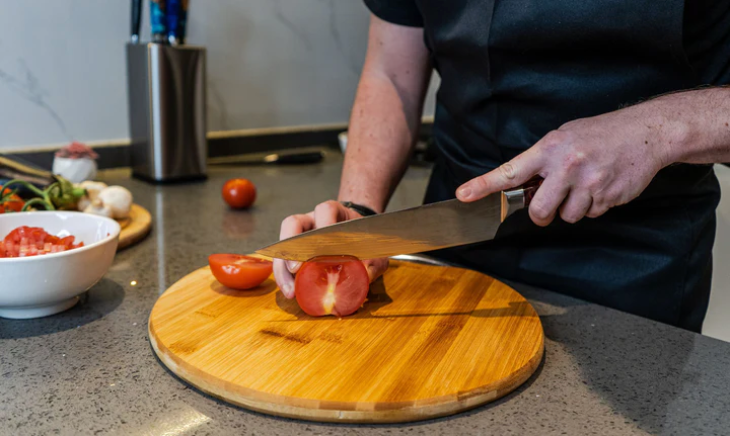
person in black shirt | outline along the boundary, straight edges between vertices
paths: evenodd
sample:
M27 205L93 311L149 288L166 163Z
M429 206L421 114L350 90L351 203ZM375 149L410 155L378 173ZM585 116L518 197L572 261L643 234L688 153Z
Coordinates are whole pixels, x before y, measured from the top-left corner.
M439 154L426 194L426 203L457 197L466 203L520 185L537 174L545 179L528 210L508 218L493 241L437 252L437 256L484 272L568 294L697 332L701 330L709 298L716 209L721 193L711 163L730 161L730 89L722 86L730 83L730 1L667 0L659 7L650 0L557 1L507 0L442 1L438 0L364 0L372 13L367 55L353 109L339 198L382 213L405 168L418 130L424 95L433 68L440 76L433 131ZM357 210L332 201L319 204L312 213L288 217L282 224L282 238L361 215ZM285 295L291 299L298 263L275 262L275 277ZM387 268L387 259L365 261L372 280Z

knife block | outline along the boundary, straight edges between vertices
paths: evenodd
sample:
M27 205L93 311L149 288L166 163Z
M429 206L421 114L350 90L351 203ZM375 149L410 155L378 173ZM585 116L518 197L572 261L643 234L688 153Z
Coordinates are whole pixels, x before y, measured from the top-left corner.
M185 46L174 47L153 43L143 44L127 44L127 65L130 148L130 158L133 177L155 183L206 179L207 140L206 115L206 51L205 47Z

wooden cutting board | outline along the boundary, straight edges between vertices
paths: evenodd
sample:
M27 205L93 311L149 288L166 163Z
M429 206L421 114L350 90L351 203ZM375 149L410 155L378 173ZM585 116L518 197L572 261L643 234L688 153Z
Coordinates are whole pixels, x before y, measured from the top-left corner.
M152 347L164 365L189 384L225 401L268 414L317 421L376 423L413 421L454 414L494 400L512 391L529 378L542 360L544 339L541 321L531 305L516 291L491 277L469 270L393 260L385 276L373 284L366 304L354 315L340 319L333 317L313 318L303 313L295 301L284 298L272 279L251 291L235 291L218 284L207 266L191 273L170 287L156 302L149 319L149 335Z
M133 204L130 213L130 217L118 221L121 227L117 251L129 246L139 241L149 234L152 222L150 213L144 208L136 204Z

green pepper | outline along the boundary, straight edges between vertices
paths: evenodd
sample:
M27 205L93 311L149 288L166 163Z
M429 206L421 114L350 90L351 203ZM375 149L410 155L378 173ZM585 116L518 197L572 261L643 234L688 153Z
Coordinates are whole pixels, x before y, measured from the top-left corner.
M41 206L46 210L54 210L59 209L64 210L73 209L80 198L87 194L85 189L74 187L71 182L60 177L56 176L58 180L42 190L30 183L23 180L15 179L9 181L0 188L0 204L3 204L16 190L9 189L10 186L22 186L32 193L36 197L27 200L21 211L27 211L30 207L37 206ZM7 188L9 190L7 194L3 194Z

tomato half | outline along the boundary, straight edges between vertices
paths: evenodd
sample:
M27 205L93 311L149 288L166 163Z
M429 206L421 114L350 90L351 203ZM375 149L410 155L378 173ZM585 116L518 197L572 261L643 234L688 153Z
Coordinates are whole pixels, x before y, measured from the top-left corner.
M231 208L238 209L248 208L248 207L252 206L256 198L256 189L254 184L250 181L246 179L231 179L225 183L222 189L222 195L224 200Z
M315 258L303 264L296 276L295 283L295 293L298 304L308 314L314 316L334 315L339 317L349 315L357 311L365 302L369 288L369 279L366 269L359 259L349 256L325 256Z
M241 290L250 289L258 286L266 280L271 275L273 263L270 261L248 256L232 254L214 254L209 256L209 265L214 276L222 284L230 288Z

